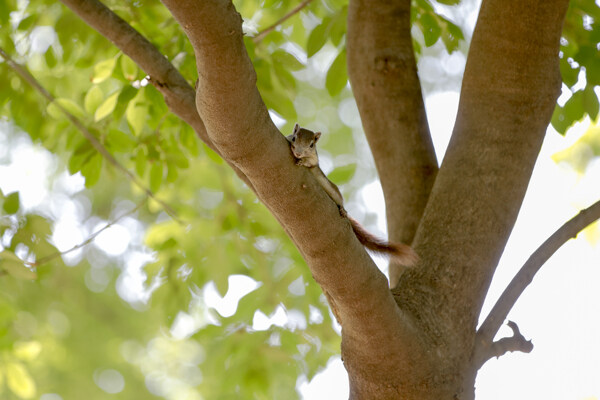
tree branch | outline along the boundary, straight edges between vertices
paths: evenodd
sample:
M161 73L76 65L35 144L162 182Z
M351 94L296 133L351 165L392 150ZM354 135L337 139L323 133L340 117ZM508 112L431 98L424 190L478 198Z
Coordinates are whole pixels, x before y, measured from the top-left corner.
M485 346L478 347L474 359L474 369L477 370L486 362L493 357L498 358L508 352L521 351L519 352L530 353L533 349L533 344L522 335L516 323L512 321L508 321L507 325L510 327L514 334L510 337L506 337L490 343Z
M265 36L272 31L278 26L294 15L300 11L314 0L303 0L299 5L294 8L273 24L267 28L260 32L252 39L254 43L257 43L264 39Z
M56 258L63 256L87 245L91 243L96 237L107 229L113 226L122 219L132 214L137 211L147 203L147 198L140 202L140 203L130 210L122 214L113 220L109 222L104 226L100 229L95 232L82 242L65 251L61 252L56 252L40 258L33 262L29 262L25 261L24 263L30 266L34 267L38 267L51 261Z
M150 76L150 82L163 94L166 103L171 111L191 126L203 142L218 154L221 155L206 133L206 129L196 109L195 102L195 91L179 72L158 49L136 30L98 0L60 0L90 26L109 40L129 57ZM252 188L251 182L232 164L233 169L240 178Z
M287 141L273 124L256 87L256 76L242 40L241 18L229 0L162 0L185 30L195 50L199 72L197 99L196 103L209 135L225 157L240 168L253 184L259 197L286 230L304 257L316 281L333 301L343 325L343 343L352 343L353 347L367 355L384 360L407 344L416 348L423 346L411 325L403 323L401 315L389 291L387 282L356 238L347 219L341 217L338 209L307 169L296 165ZM420 358L412 361L419 365L425 362ZM398 372L389 365L388 371Z
M520 209L560 88L561 81L558 54L562 24L569 0L533 0L526 2L518 0L484 0L473 36L463 80L458 114L453 134L414 240L413 245L421 258L420 268L409 269L402 275L394 293L401 308L414 316L422 324L424 333L436 343L436 350L449 356L444 361L449 369L464 363L469 354L455 349L472 349L479 314L493 274Z
M600 201L598 201L590 207L581 211L574 217L563 225L553 234L533 253L508 285L478 330L476 345L480 347L489 346L501 325L516 302L519 297L531 282L537 273L551 256L565 243L571 238L575 238L580 231L600 218Z
M87 128L82 122L59 103L54 101L54 96L43 87L29 72L26 68L17 63L0 47L0 56L2 56L10 67L44 97L55 105L82 134L89 143L112 165L118 170L122 172L130 181L144 192L149 197L159 203L166 213L179 223L182 223L176 213L170 206L160 199L148 188L130 171L121 164L98 140Z
M347 43L348 73L363 125L375 162L385 197L389 236L391 240L406 243L412 242L425 207L438 170L438 166L428 126L412 43L410 17L411 0L378 1L351 0L349 6ZM390 286L395 286L403 266L392 264L390 268Z

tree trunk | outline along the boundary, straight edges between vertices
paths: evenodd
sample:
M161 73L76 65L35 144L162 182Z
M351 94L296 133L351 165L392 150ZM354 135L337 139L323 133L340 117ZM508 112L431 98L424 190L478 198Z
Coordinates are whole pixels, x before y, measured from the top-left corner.
M350 399L473 399L476 370L472 364L476 326L488 286L520 207L538 153L559 91L558 45L568 0L484 0L465 71L456 127L439 173L427 125L410 37L410 1L375 1L351 0L348 21L348 69L366 133L375 158L385 196L391 238L412 243L421 257L419 265L402 273L400 265L392 268L397 285L390 291L385 277L381 274L354 235L349 224L308 171L295 165L286 140L274 125L256 87L256 75L242 41L241 18L229 0L163 0L194 46L199 75L195 104L206 133L206 140L244 177L294 241L329 300L342 325L342 355L350 379Z

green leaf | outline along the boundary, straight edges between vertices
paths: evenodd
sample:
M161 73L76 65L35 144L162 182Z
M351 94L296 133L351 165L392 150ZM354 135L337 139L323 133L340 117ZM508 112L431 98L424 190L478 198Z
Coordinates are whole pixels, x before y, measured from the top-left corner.
M278 91L262 91L261 94L265 103L267 107L273 110L286 119L292 120L296 120L297 116L295 108L293 102L286 96L282 93Z
M121 91L118 97L117 104L113 113L114 120L118 120L121 119L127 108L131 100L136 97L139 92L139 90L130 85L126 85Z
M17 29L19 30L26 31L30 29L34 24L37 20L38 16L34 14L31 15L21 20L18 25Z
M296 81L294 77L282 64L274 63L273 68L274 66L275 75L283 87L288 90L295 90L296 86Z
M457 50L460 40L463 40L464 38L462 31L459 26L446 19L443 20L446 22L446 29L442 35L442 40L444 43L448 52L451 53Z
M583 92L583 105L585 112L589 115L591 120L596 120L599 112L600 105L598 99L598 97L595 92L592 86L588 85Z
M135 147L136 143L130 136L123 132L117 129L111 129L107 137L108 147L116 152L130 152Z
M305 68L305 65L301 62L293 55L283 50L279 49L273 52L271 56L273 61L274 66L280 65L288 70L292 71L296 71Z
M138 175L138 176L142 177L144 175L148 161L146 154L143 147L138 147L138 149L135 155L135 168Z
M19 192L12 192L6 196L3 205L3 210L8 214L14 214L18 212L20 203L19 200Z
M69 160L68 169L70 174L74 174L81 170L82 166L86 162L95 154L95 150L89 141L83 140L77 147L73 152Z
M57 59L54 50L52 46L50 46L45 53L44 56L46 63L47 66L51 69L55 67L57 63Z
M155 193L159 190L162 183L163 177L163 165L161 161L155 160L152 164L150 171L150 190Z
M571 97L565 104L564 109L565 115L568 119L571 124L582 119L584 116L584 106L583 102L584 100L583 91L576 91Z
M430 47L436 43L440 37L441 33L441 29L439 25L438 21L435 15L431 13L427 13L422 15L420 20L425 42L426 47Z
M347 6L344 6L333 18L330 27L330 38L334 46L339 46L346 32L347 10Z
M98 107L102 102L104 98L104 94L102 90L99 86L93 85L88 91L85 96L84 101L84 107L88 114L93 115Z
M343 184L349 181L353 176L356 170L356 163L352 164L349 164L335 168L328 176L329 179L337 184Z
M92 83L97 84L105 80L111 76L116 64L116 59L115 57L102 61L98 63L94 66L94 70L92 78Z
M121 68L123 75L127 80L132 81L136 78L137 74L137 65L132 59L125 55L122 55L120 60Z
M559 64L562 77L564 83L570 88L577 83L578 79L580 68L572 68L569 62L565 58L561 59Z
M558 132L562 135L564 135L571 124L566 117L565 113L563 108L557 105L554 110L551 120L551 123L554 128Z
M331 97L335 97L343 90L347 83L346 51L344 50L340 52L333 62L329 69L327 73L326 80L326 87Z
M56 119L61 119L65 118L65 114L63 109L74 116L78 118L82 118L84 114L83 109L76 103L69 99L65 98L57 98L51 103L47 107L47 111L50 116Z
M170 183L174 183L177 179L179 175L178 172L177 167L172 163L167 162L167 163L166 167L167 171L166 181Z
M328 38L329 34L329 30L331 19L330 17L325 17L320 24L315 27L311 32L308 38L306 48L308 57L311 57L319 51L325 44Z
M115 108L117 103L118 95L119 97L119 91L112 94L99 106L97 108L94 115L94 120L97 122L101 120L111 114Z
M101 174L102 164L102 157L99 153L95 153L81 168L81 173L85 179L85 187L89 188L93 186L97 183L99 179Z
M129 104L126 111L126 117L130 127L133 133L138 136L142 133L143 129L146 124L146 120L148 115L148 108L145 103L138 102L134 102Z
M461 0L436 0L437 3L448 5L455 5L459 4Z
M0 26L3 26L9 22L10 14L11 10L12 12L15 4L8 4L11 2L7 1L0 1Z

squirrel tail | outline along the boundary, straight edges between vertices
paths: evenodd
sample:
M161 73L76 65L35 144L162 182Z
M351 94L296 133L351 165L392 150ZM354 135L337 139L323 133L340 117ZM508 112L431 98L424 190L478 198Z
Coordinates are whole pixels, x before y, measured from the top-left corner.
M410 246L400 243L389 242L377 237L368 231L357 221L349 216L347 216L351 224L353 230L360 243L372 252L384 255L389 256L391 260L406 266L412 266L419 260L418 256Z

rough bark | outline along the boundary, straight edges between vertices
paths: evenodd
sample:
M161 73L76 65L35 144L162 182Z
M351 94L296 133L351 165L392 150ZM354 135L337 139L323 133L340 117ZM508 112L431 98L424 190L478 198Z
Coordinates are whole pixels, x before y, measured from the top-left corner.
M323 288L342 323L342 351L364 361L358 368L368 370L373 366L377 369L381 383L387 382L399 373L393 362L405 345L423 350L414 353L409 366L420 372L425 371L428 364L424 344L401 313L388 289L387 279L381 274L356 238L347 219L341 217L337 208L306 169L296 166L287 141L272 123L255 85L255 74L242 42L241 20L229 0L195 1L164 0L165 4L183 27L195 50L199 74L196 104L209 136L223 155L241 170L252 182L258 196L284 227L304 257L315 279ZM401 372L407 372L408 363Z
M560 75L558 67L558 49L562 23L568 4L567 0L548 0L516 1L484 0L472 41L463 81L458 114L454 132L413 244L423 260L421 268L406 271L394 293L402 309L414 316L423 332L431 341L439 358L439 370L446 380L464 380L463 392L454 394L459 398L472 396L474 376L464 376L473 345L477 319L493 273L517 216L537 156L560 89Z
M410 0L379 1L353 0L349 3L347 43L348 72L366 136L372 151L385 198L389 240L411 244L434 182L438 167L428 126L410 33ZM390 264L390 284L394 287L402 271L402 265Z

